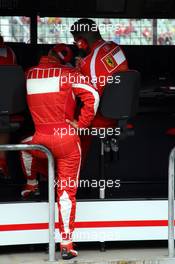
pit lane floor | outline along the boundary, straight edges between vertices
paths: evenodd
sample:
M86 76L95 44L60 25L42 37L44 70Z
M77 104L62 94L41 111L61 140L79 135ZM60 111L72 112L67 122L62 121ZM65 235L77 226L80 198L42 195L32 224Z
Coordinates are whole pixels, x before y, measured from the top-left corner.
M107 263L114 264L175 264L175 259L167 259L168 252L167 247L155 247L147 248L149 247L143 248L145 247L137 248L113 248L108 249L104 252L102 252L98 249L92 249L92 246L89 250L88 248L84 249L84 248L79 250L79 255L78 257L68 261L61 260L59 252L56 252L56 262L52 262L53 264L57 263L58 264L65 264L63 263L72 264L109 264ZM29 249L27 252L21 248L21 253L20 248L15 252L11 250L3 250L3 246L0 249L0 264L49 264L48 259L48 254L44 251L31 252Z

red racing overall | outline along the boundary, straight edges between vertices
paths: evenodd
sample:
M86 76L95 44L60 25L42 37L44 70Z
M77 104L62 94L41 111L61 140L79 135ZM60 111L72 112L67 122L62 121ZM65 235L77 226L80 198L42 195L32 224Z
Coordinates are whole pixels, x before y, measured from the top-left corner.
M81 160L81 150L79 137L72 126L66 123L66 119L73 120L76 106L75 96L78 96L84 104L78 122L78 127L83 128L88 127L93 119L97 109L99 101L99 96L93 86L86 83L81 84L77 81L80 73L71 68L59 65L48 57L42 57L39 65L30 69L27 75L27 95L28 105L32 115L36 131L30 142L33 144L41 144L50 149L54 156L57 170L56 176L57 198L59 213L60 232L63 239L67 239L71 237L74 227L76 200L77 182L79 177L79 173ZM45 163L45 156L37 151L31 152L37 160L42 158ZM42 166L42 161L40 160L40 166ZM32 162L28 166L32 166Z

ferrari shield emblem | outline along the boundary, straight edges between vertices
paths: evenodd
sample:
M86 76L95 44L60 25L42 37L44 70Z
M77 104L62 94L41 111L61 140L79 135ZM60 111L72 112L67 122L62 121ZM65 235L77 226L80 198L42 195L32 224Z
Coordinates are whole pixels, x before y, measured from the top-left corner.
M113 71L117 66L117 63L115 59L113 54L112 53L111 51L110 53L109 53L102 58L101 60L104 65L106 69L109 73Z
M113 56L107 56L105 59L107 64L112 68L114 68L116 66L114 61L112 57Z

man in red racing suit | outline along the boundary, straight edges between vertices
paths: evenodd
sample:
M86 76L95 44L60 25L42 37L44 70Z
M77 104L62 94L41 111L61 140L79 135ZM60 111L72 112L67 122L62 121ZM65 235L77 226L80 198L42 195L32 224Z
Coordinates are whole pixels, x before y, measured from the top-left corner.
M88 127L93 119L97 109L99 101L99 96L93 86L86 82L82 84L78 82L80 75L75 69L58 65L58 62L52 57L42 57L38 66L32 68L28 71L27 78L27 99L30 112L31 112L35 127L35 133L31 141L32 144L42 144L50 149L54 156L57 170L56 173L57 198L59 213L59 228L61 236L61 253L63 258L68 259L77 256L77 252L72 248L72 234L74 227L76 200L77 183L79 174L81 159L81 152L80 141L75 128L84 128ZM84 104L77 122L74 119L74 113L76 106L75 97L78 96ZM45 159L46 157L41 153L37 151L32 151L32 154L38 159Z
M71 30L73 36L76 44L80 51L84 53L85 57L79 59L78 63L78 67L83 75L85 75L99 92L100 97L102 96L105 85L113 80L117 83L119 81L117 78L114 80L112 75L120 71L125 71L128 69L128 65L127 60L120 46L112 41L104 41L101 36L98 28L94 21L89 19L80 19L72 25ZM92 127L112 127L116 126L116 120L104 118L98 111L94 119L91 123ZM84 163L89 146L91 142L91 136L81 136L82 148L82 163Z

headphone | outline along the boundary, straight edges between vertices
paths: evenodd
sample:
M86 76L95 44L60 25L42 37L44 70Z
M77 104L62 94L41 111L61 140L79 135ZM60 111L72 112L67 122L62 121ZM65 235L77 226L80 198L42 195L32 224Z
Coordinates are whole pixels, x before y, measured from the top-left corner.
M88 43L86 39L82 37L81 37L77 39L75 43L79 49L85 51L85 52L89 52L89 48L90 50Z

